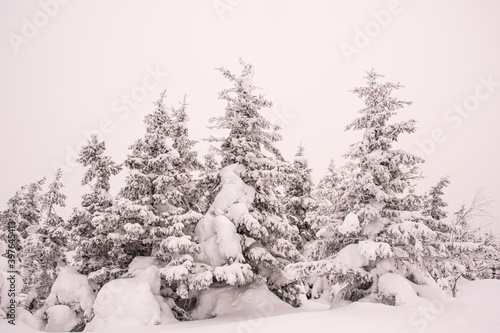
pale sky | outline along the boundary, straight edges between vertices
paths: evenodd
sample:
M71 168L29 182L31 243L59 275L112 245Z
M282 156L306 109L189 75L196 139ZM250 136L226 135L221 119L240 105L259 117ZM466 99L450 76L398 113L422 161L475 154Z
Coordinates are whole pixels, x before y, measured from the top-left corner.
M441 176L450 175L452 184L445 192L452 212L463 202L469 202L478 188L486 188L495 201L491 211L500 217L500 158L497 146L500 141L500 38L500 1L411 1L200 0L196 1L54 0L1 0L0 5L0 79L2 120L0 127L0 210L19 187L46 175L52 180L54 164L66 165L65 192L68 196L66 215L80 202L80 197L87 189L80 188L83 167L71 167L71 151L77 151L79 143L86 140L86 132L103 130L109 154L118 162L123 162L129 145L144 133L143 116L153 110L152 103L166 88L168 105L174 106L187 95L191 136L199 141L213 133L205 128L209 118L223 114L225 104L217 99L219 91L231 85L213 68L223 66L238 73L240 57L256 66L255 84L276 106L266 115L282 125L284 140L279 145L284 155L291 160L300 142L304 145L317 182L323 175L332 156L340 165L348 146L361 138L361 132L344 132L345 126L358 116L357 111L364 106L349 90L364 84L364 73L373 68L387 79L405 85L396 94L402 99L412 101L413 105L401 111L398 119L417 119L418 133L402 137L396 147L425 154L426 163L420 167L426 177L419 189L423 190L436 183ZM126 173L115 180L115 192ZM495 229L500 231L500 220L495 218Z

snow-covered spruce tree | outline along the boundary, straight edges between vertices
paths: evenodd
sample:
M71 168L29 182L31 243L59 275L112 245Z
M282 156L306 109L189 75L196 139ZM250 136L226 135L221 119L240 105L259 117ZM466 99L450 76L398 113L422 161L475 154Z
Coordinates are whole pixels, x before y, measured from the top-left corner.
M40 204L40 193L47 178L44 177L37 181L21 187L12 198L9 199L7 203L8 208L1 213L1 224L2 230L8 231L8 222L15 222L15 232L17 236L16 244L18 248L16 249L19 251L21 246L22 240L28 236L28 228L34 225L38 225L42 216Z
M330 237L329 232L335 233L336 228L340 222L336 217L338 186L341 179L335 164L334 159L331 159L324 177L319 182L317 186L311 193L314 203L306 215L306 223L311 226L311 229L315 236L314 240L306 244L303 254L309 260L314 260L323 259L335 253L335 249L329 248L331 241L329 241Z
M82 186L88 185L92 191L83 195L81 205L75 208L66 225L70 235L70 242L69 247L74 253L74 264L82 274L88 275L91 280L100 285L117 276L127 266L123 261L123 254L120 243L116 243L108 235L114 232L118 226L118 216L110 211L114 200L110 193L110 178L120 172L121 166L112 161L111 157L104 155L106 148L104 141L99 141L98 137L94 135L80 151L77 161L87 168L82 179Z
M188 298L190 290L206 288L209 282L204 281L206 266L195 262L192 256L200 250L193 238L195 225L203 215L192 209L197 209L196 203L191 202L194 187L192 174L199 166L196 153L192 149L194 142L189 140L186 123L188 119L185 111L186 103L168 113L163 101L165 96L164 91L155 105L155 111L145 116L146 132L144 138L138 140L130 147L131 151L124 164L130 170L113 211L120 216L120 228L110 236L122 245L127 264L136 256L154 256L167 264L159 272L172 290L181 298Z
M325 260L311 264L290 266L290 270L306 275L326 275L331 285L336 285L332 292L345 299L356 300L377 291L377 280L380 275L388 271L397 271L402 275L418 283L425 283L427 276L421 267L422 244L435 237L435 233L420 220L421 198L413 192L414 182L420 178L418 166L422 159L403 150L394 148L393 145L401 134L415 132L415 120L390 123L389 120L402 108L410 103L391 96L393 91L402 87L398 84L377 82L378 75L373 70L367 73L367 87L354 88L353 92L364 101L365 107L358 112L362 115L347 126L347 130L364 130L362 140L352 145L345 156L348 160L342 171L342 177L337 187L334 217L338 219L337 225L325 224L328 229L323 235L334 255ZM356 254L360 260L343 260Z
M285 207L288 217L290 223L298 228L300 236L293 240L295 246L301 251L304 246L304 244L314 239L314 232L309 221L306 218L307 213L315 204L311 194L314 185L311 176L312 171L308 166L308 161L304 154L304 148L301 143L295 156L290 177L290 181L287 186L284 198Z
M31 201L40 207L36 209L41 215L38 224L32 224L27 229L28 236L22 240L19 258L21 265L20 273L23 279L27 296L24 301L24 306L29 310L35 310L40 308L50 292L50 289L57 276L57 272L56 268L61 264L65 264L65 248L67 237L67 233L63 227L64 221L56 212L56 207L65 207L66 196L61 191L63 184L61 183L62 171L60 169L56 172L54 181L50 183L47 191ZM33 191L32 195L38 191Z
M266 281L269 288L281 298L294 305L298 305L299 285L297 281L288 279L283 276L282 271L285 266L302 258L292 241L298 235L298 229L288 221L282 199L291 169L290 164L284 161L274 143L281 139L273 125L260 114L261 110L270 107L271 103L261 95L254 95L253 75L253 66L240 61L243 68L242 74L238 76L223 68L218 69L234 86L219 93L219 98L227 102L225 115L211 120L212 128L228 130L228 137L210 140L221 142L222 169L219 173L218 193L205 216L198 224L196 230L202 249L198 259L211 266L216 280L222 284L243 285L253 281Z

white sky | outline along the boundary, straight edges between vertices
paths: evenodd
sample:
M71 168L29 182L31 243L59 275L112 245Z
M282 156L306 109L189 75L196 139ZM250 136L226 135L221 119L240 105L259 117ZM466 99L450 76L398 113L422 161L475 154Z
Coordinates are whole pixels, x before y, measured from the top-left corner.
M142 116L152 111L152 103L164 88L168 92L167 104L174 106L187 94L191 136L200 140L212 133L206 129L208 118L223 114L225 104L217 99L219 91L230 84L213 68L223 66L237 72L239 56L256 67L255 83L276 106L268 114L282 123L284 140L280 145L285 157L292 158L300 141L304 145L316 180L322 177L332 156L339 163L349 144L358 140L362 133L344 132L345 126L356 117L362 104L349 90L364 83L364 72L373 68L388 80L402 83L405 87L396 93L400 98L412 101L413 105L401 111L399 119L415 118L418 122L418 133L401 138L399 147L412 151L419 149L417 143L429 139L433 130L440 127L445 137L426 158L422 170L427 178L422 183L422 189L434 184L443 175L450 175L452 184L445 193L452 210L471 199L477 189L487 187L494 200L493 213L500 216L500 160L499 156L500 84L483 87L479 77L500 83L500 19L500 1L488 1L378 1L220 0L176 1L74 0L60 6L52 18L44 14L41 4L55 1L2 0L0 4L0 105L2 116L0 127L0 210L20 186L47 175L51 180L54 162L64 163L70 149L77 150L78 143L87 140L83 132L96 129L103 120L112 126L105 136L109 154L120 163L127 153L127 147L143 134ZM141 92L140 87L150 71L156 69L170 74L159 78L160 85L149 79L145 84L156 87L147 91L125 116L122 95ZM82 167L64 175L65 191L69 196L67 213L80 202ZM348 61L340 47L342 43L353 44L358 30L367 31L373 37ZM373 13L396 7L387 24L378 30ZM462 116L446 111L466 101L475 110ZM214 5L225 5L232 10L218 13ZM37 23L42 27L30 32L26 22ZM478 88L480 100L474 97Z

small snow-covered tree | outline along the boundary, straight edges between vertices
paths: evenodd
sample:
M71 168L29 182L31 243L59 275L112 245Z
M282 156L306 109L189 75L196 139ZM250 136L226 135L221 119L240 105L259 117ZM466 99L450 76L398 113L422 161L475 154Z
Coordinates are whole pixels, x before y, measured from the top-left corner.
M335 234L336 227L341 223L337 217L336 211L337 207L336 203L338 192L338 186L341 179L333 159L331 159L325 175L319 182L317 186L311 193L314 200L314 204L306 215L306 220L315 236L315 239L305 245L304 254L307 259L312 260L323 259L335 253L336 249L330 247L331 243L331 233Z
M91 280L101 285L110 279L116 277L121 270L126 268L121 249L121 243L117 242L110 236L118 226L118 216L111 211L114 200L110 193L110 178L120 172L121 166L112 161L111 157L104 155L106 150L105 142L100 140L94 135L80 151L77 161L87 168L82 179L82 186L88 185L92 191L83 195L81 205L75 208L65 227L69 230L71 242L69 247L74 253L74 265L84 274L90 274Z
M222 169L219 174L218 193L204 218L199 222L196 231L202 247L202 252L199 257L201 261L210 265L214 270L214 276L219 282L242 285L255 280L266 280L269 288L282 298L293 304L298 305L298 283L283 276L282 270L288 263L295 262L302 258L292 241L298 235L298 229L289 222L282 199L291 169L290 164L284 161L279 151L274 144L282 138L277 132L279 128L274 126L262 116L261 110L270 107L271 103L262 96L252 93L256 88L253 84L254 69L252 65L239 61L243 67L242 74L238 76L223 68L218 69L234 86L219 93L219 98L227 102L225 115L211 120L212 128L227 130L229 135L221 139L210 139L221 143Z
M34 224L26 229L28 236L22 240L19 258L21 265L20 272L25 284L25 290L27 294L24 304L29 310L40 308L50 292L50 289L57 276L57 267L65 262L64 254L67 235L63 227L64 220L55 212L56 207L64 207L66 198L61 192L63 185L61 181L62 176L62 172L60 169L56 172L54 181L50 183L47 191L32 201L39 206L38 210L41 215L38 224Z
M38 225L42 216L40 204L40 193L47 178L44 177L37 181L21 187L21 189L16 192L14 196L9 199L7 203L7 209L2 212L0 221L2 230L8 231L8 222L14 222L16 227L14 232L17 236L16 244L18 252L20 250L22 241L24 239L28 236L28 230L30 226Z
M471 280L478 278L491 278L493 269L499 266L500 258L500 253L497 240L484 230L484 226L478 223L483 222L491 217L488 209L490 201L483 191L478 191L469 206L462 205L459 210L455 212L451 224L450 230L446 237L442 242L450 254L437 268L436 275L447 280L454 296L456 295L457 287L457 281L462 277Z
M299 237L293 240L296 247L300 250L303 248L304 244L314 239L314 232L310 223L306 218L307 212L316 204L312 198L313 182L311 176L312 171L308 166L308 161L304 154L304 147L300 145L295 156L290 177L290 181L287 186L284 198L285 207L290 223L298 228L299 233Z

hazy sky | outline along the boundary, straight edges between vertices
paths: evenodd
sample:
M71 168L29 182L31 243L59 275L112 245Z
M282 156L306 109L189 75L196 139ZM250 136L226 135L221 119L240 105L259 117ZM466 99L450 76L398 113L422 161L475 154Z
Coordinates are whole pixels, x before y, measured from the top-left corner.
M358 116L357 111L364 106L349 90L364 84L364 73L373 68L387 79L405 85L396 94L402 99L412 101L413 105L402 110L397 119L417 119L418 133L402 137L397 147L424 154L426 162L421 168L426 177L419 189L434 185L442 175L450 175L452 184L445 193L452 210L471 199L478 188L488 188L495 201L492 212L500 216L500 159L498 145L500 141L500 38L500 1L410 1L200 0L196 1L54 0L31 1L1 0L0 5L0 106L2 114L0 129L0 210L19 187L46 175L52 179L54 165L65 165L65 192L69 195L67 213L80 202L82 167L72 167L72 155L90 132L103 131L109 152L118 163L126 157L128 146L144 133L143 116L153 110L152 103L166 88L168 105L175 106L187 95L191 137L200 140L211 134L206 128L209 118L223 114L225 104L217 99L219 91L230 85L214 67L224 66L237 72L240 57L256 66L255 85L276 105L267 115L283 127L280 147L287 158L292 158L300 142L304 144L316 181L322 177L332 156L340 163L349 145L360 138L361 132L344 132L345 126Z

